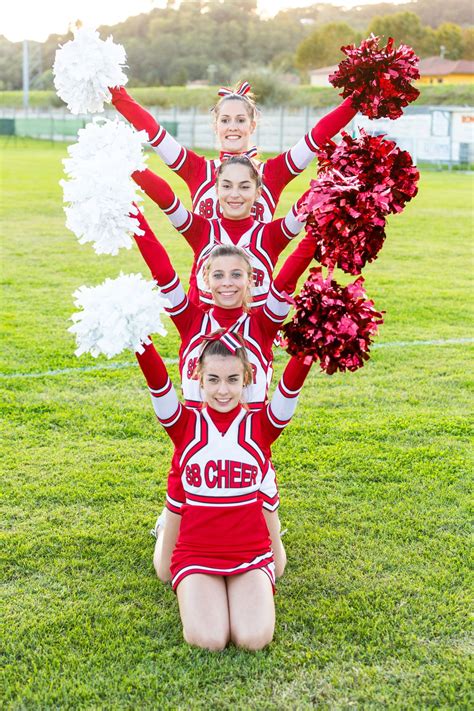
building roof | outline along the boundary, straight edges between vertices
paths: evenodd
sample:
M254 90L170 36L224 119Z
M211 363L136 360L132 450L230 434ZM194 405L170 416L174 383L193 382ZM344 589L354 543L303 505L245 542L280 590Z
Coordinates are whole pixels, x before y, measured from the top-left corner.
M420 74L423 75L439 75L462 74L474 74L474 61L468 60L459 60L455 61L443 58L439 56L434 56L420 60L419 66Z

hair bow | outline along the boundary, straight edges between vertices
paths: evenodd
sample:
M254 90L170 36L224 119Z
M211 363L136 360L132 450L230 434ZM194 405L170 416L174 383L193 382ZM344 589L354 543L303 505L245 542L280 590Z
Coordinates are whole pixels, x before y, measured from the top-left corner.
M218 96L229 96L236 95L243 96L251 90L251 86L248 82L244 81L240 85L236 91L233 90L226 87L222 87L218 92Z
M223 344L232 355L235 355L237 349L242 348L243 346L239 339L235 337L233 333L227 330L219 330L209 335L204 337L204 341L208 343L219 341Z

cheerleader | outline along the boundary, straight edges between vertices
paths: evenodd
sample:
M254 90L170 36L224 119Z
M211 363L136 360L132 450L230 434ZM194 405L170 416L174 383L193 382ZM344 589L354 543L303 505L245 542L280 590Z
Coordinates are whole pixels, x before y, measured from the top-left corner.
M261 177L262 191L253 209L254 218L261 222L269 222L272 218L284 187L307 167L314 157L317 149L338 133L353 119L357 112L352 106L351 97L344 100L340 105L318 121L314 127L289 150L265 162L254 160L258 150L250 145L251 137L256 128L258 112L247 81L234 90L223 88L219 91L220 98L212 110L214 130L221 148L219 159L209 160L180 145L155 119L151 114L133 100L123 87L111 88L112 104L137 130L146 130L150 144L166 164L186 182L192 198L193 212L212 220L220 215L215 185L217 177L217 171L223 160L234 155L247 155L253 162Z
M316 241L309 232L288 258L275 278L263 308L250 310L252 268L247 253L233 245L217 245L211 253L204 267L204 278L213 302L212 308L208 310L193 303L185 293L166 251L157 239L140 210L137 216L144 234L136 238L137 244L150 270L151 274L170 303L167 310L177 329L181 340L179 355L179 368L185 405L189 407L201 407L202 393L196 369L202 344L210 334L221 327L232 333L240 333L244 340L252 370L252 378L243 391L248 410L260 409L265 403L273 371L273 342L278 330L288 315L290 306L286 295L294 292L298 279L312 262ZM155 569L161 581L169 581L169 565L180 524L181 505L168 486L167 493L166 512L159 517L155 532L157 539L154 558ZM277 490L270 498L262 494L265 517L271 536L278 578L283 574L287 557L281 541L278 513L279 499ZM172 471L167 481L172 480Z
M294 204L285 217L266 223L259 222L251 216L252 208L261 194L261 184L260 175L250 160L244 156L235 156L223 162L217 170L217 191L223 217L210 220L187 210L164 180L148 170L133 173L133 178L152 200L156 201L176 230L184 236L194 253L194 260L190 278L189 298L196 303L212 304L212 299L206 287L203 273L204 265L215 244L234 244L245 250L251 258L253 268L252 309L261 306L265 303L269 290L275 265L280 254L303 228L303 223L297 219L298 208L306 193Z
M273 596L275 580L273 554L258 492L275 492L275 475L270 458L270 447L291 419L296 406L297 397L311 366L294 358L290 360L270 403L256 412L250 412L242 404L243 387L252 380L252 369L240 336L226 331L211 337L202 350L197 369L206 407L200 410L180 405L161 357L150 343L137 358L149 386L155 414L175 445L174 463L176 496L182 499L182 519L177 543L171 561L172 586L177 595L185 640L190 644L213 650L221 650L231 641L237 646L253 650L264 648L273 638L275 615Z

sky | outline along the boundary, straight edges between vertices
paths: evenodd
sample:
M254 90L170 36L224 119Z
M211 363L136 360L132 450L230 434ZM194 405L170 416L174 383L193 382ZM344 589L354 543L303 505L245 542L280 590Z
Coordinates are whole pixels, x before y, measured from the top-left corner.
M70 23L80 18L85 24L96 26L103 24L114 24L142 12L147 12L156 7L164 7L167 0L3 0L0 9L0 33L12 41L20 41L24 39L43 41L52 33L62 34L66 32ZM269 17L284 9L311 5L316 2L329 3L331 0L258 0L258 8L262 16ZM382 0L335 0L332 4L347 7L377 3ZM390 0L395 4L407 0Z

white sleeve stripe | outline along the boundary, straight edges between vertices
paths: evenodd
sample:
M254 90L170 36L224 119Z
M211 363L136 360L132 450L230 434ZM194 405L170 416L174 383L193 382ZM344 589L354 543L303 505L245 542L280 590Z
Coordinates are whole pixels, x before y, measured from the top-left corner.
M281 391L284 396L288 398L293 398L298 396L301 391L301 387L295 390L290 390L286 385L284 382L283 377L282 377L278 385L278 387Z
M177 501L177 500L172 498L167 492L166 494L166 498L168 502L172 505L177 508L181 508L184 504L184 502Z
M177 286L179 282L179 278L176 272L175 271L173 278L167 283L161 286L160 289L162 293L166 293L175 289Z
M280 315L274 314L270 311L266 305L265 304L264 309L265 314L269 320L273 321L274 323L281 324L283 323L285 319L287 314L283 315Z
M177 230L186 229L189 227L192 213L189 212L179 200L180 199L176 198L177 203L173 210L169 209L166 213L170 221Z
M182 153L181 155L177 157L176 161L173 163L168 164L169 168L174 171L178 170L182 167L185 162L187 158L187 152L185 148L182 148Z
M292 159L291 150L285 153L285 161L288 169L293 175L297 175L301 173L303 169L298 167L293 161Z
M158 130L156 134L153 138L149 140L149 144L154 148L156 148L158 144L162 141L164 137L166 132L163 126L159 126Z
M281 419L276 418L272 410L271 406L267 409L267 414L270 421L273 426L279 429L281 429L285 428L288 424L291 418L291 416L284 420L279 420Z
M162 208L163 212L167 215L169 215L177 210L181 204L179 199L176 195L171 205L167 208Z
M193 216L191 212L188 212L187 218L186 220L181 226L177 227L177 231L181 233L181 234L185 232L189 229L192 224L193 220Z
M167 381L163 387L157 389L149 387L149 390L152 395L156 397L159 397L166 393L170 391L172 384L170 378L168 378Z
M171 316L169 317L174 317L178 315L187 309L189 303L188 299L186 295L184 295L184 297L182 301L178 304L172 308L166 308L166 312Z
M179 418L181 414L182 408L181 404L179 403L174 417L172 416L169 418L162 418L158 416L160 423L163 427L168 428L174 425Z
M305 136L304 138L307 145L313 153L317 151L319 147L317 143L314 140L311 132L308 132Z

